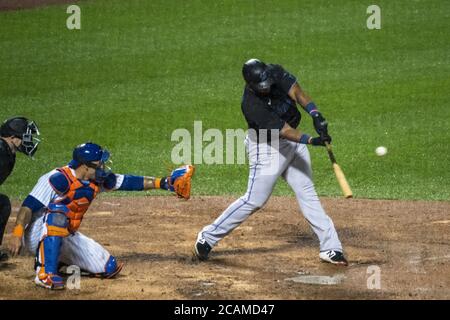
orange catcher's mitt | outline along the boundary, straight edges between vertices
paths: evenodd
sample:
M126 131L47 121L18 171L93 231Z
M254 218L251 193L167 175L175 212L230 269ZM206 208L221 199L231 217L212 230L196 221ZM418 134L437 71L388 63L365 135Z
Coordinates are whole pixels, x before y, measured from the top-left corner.
M190 198L191 188L191 182L195 169L195 167L191 165L185 165L172 171L171 175L168 179L168 183L171 191L175 192L179 198L183 198L187 200Z

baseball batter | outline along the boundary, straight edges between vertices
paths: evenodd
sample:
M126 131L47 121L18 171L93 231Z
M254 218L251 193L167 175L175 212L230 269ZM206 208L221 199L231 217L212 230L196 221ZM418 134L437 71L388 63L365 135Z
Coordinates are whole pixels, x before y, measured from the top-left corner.
M252 214L264 206L271 194L279 176L285 179L295 193L298 203L303 214L320 241L320 251L319 256L322 261L338 265L347 265L342 246L332 221L322 207L313 183L310 156L307 145L322 146L331 141L326 122L316 106L300 87L295 77L278 65L264 63L256 59L251 59L244 64L242 72L246 83L242 99L242 111L249 127L249 132L245 142L249 159L249 173L247 193L233 203L211 224L204 227L199 233L194 248L194 256L200 260L206 260L211 250L222 239L242 223ZM301 119L301 115L295 104L299 103L312 118L314 126L319 136L314 138L297 129ZM277 137L274 141L273 136Z
M110 155L107 150L96 144L89 142L75 148L73 152L73 158L67 166L55 169L42 176L36 185L23 203L18 215L13 233L14 237L11 246L12 255L18 254L21 248L23 239L27 250L36 254L35 266L36 270L35 284L50 289L64 289L64 281L58 273L58 264L77 265L82 270L102 278L111 278L117 275L122 269L123 265L103 247L95 241L78 231L84 215L94 199L100 192L117 190L130 191L136 191L152 189L163 189L176 192L178 196L188 199L190 194L191 178L195 168L187 165L174 170L169 177L158 178L139 176L116 174L110 171L106 165Z

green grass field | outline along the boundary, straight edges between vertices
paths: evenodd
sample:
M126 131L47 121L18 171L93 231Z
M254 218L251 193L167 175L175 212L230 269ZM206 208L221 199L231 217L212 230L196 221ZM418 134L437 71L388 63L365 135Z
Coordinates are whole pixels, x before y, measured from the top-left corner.
M106 146L113 152L115 172L164 176L171 166L171 132L177 128L193 129L194 120L203 120L203 128L247 128L239 107L243 85L241 70L242 63L252 57L281 64L295 74L329 121L336 155L357 198L450 200L450 1L376 1L382 11L382 30L368 30L366 25L368 1L236 1L95 0L80 2L82 30L71 31L66 28L66 5L0 13L0 119L19 114L37 120L44 139L34 162L20 156L13 174L0 189L14 198L23 199L40 175L67 162L75 145L90 139ZM245 165L203 165L198 164L193 193L198 194L241 194L246 190L247 169ZM337 196L341 194L324 149L311 148L315 181L319 195ZM386 157L376 157L374 149L382 144L390 150ZM303 113L302 129L313 133L311 120ZM275 189L276 194L293 194L283 181Z

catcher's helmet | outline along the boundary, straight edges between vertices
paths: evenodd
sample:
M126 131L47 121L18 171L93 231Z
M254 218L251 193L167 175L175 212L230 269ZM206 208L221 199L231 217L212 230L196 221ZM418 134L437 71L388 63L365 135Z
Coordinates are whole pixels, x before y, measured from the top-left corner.
M21 145L20 145L17 150L31 157L34 155L40 142L39 138L40 134L37 126L35 122L28 119L24 117L15 117L5 120L0 129L0 135L3 137L15 137L21 139L22 141Z
M250 87L250 88L258 93L267 94L270 90L270 88L273 83L273 81L269 75L267 65L263 62L257 59L249 59L243 66L242 72L244 78L246 82Z
M77 146L73 151L72 161L69 164L70 167L77 168L82 164L91 165L93 162L100 161L101 164L104 164L110 158L110 153L106 149L102 149L100 145L90 142L86 142Z

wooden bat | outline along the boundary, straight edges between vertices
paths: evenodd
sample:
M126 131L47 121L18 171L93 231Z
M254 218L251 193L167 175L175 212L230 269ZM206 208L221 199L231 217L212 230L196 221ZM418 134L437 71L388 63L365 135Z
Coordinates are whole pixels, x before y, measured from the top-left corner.
M338 164L333 153L331 145L327 142L325 142L326 148L331 162L337 179L345 198L352 198L353 196L352 191L350 187L342 170Z

